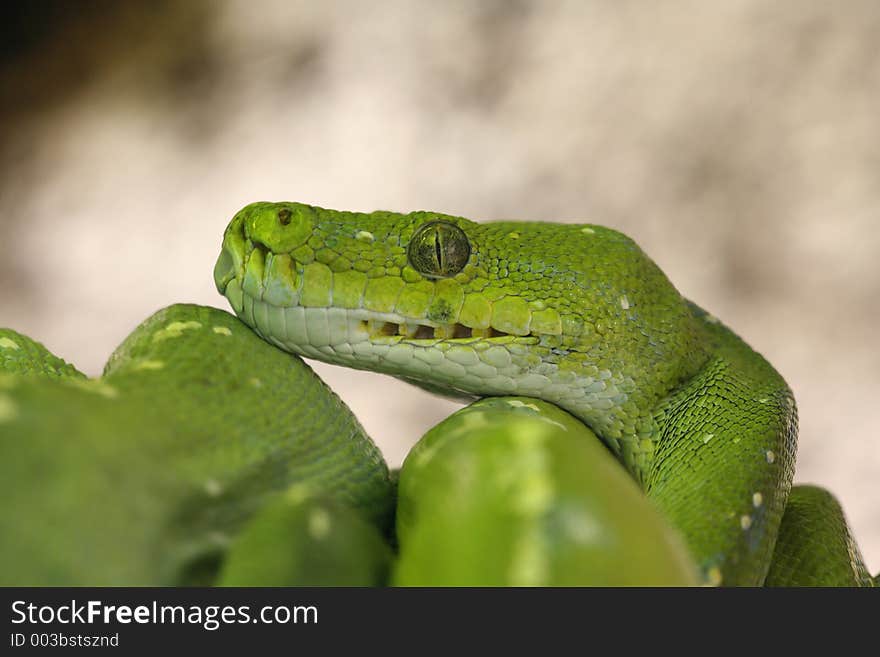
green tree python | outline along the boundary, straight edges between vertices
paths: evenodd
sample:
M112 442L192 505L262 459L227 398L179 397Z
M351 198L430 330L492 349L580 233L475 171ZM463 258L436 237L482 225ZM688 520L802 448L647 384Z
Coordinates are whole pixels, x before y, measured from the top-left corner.
M213 277L238 317L214 308L179 304L148 317L112 354L101 377L91 380L29 338L10 329L0 330L0 488L5 503L0 526L0 585L617 585L874 586L838 503L826 490L793 484L798 419L792 392L774 368L713 316L682 297L658 267L627 237L603 226L525 222L479 222L432 212L339 212L297 203L253 203L236 214L226 229ZM354 416L298 356L392 375L437 393L477 400L431 429L412 449L399 473L392 473Z

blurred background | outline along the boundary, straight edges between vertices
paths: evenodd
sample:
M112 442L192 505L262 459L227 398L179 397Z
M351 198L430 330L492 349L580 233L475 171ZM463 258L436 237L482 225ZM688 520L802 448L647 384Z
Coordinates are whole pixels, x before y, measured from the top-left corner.
M22 331L95 376L112 350L143 318L174 301L228 307L213 287L212 272L223 229L236 210L254 200L295 200L342 210L434 210L480 219L539 219L603 223L632 235L685 294L729 324L781 371L795 391L802 419L797 479L826 485L842 500L872 573L880 570L880 361L876 335L880 304L880 3L870 0L829 3L809 0L645 1L330 2L277 0L7 2L0 12L0 324ZM352 408L394 466L422 433L457 406L386 377L318 364L314 367Z

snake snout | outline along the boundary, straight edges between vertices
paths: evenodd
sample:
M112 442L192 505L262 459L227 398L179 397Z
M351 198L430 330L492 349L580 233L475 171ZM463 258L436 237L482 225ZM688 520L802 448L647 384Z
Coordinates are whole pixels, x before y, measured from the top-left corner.
M225 295L228 284L238 276L242 271L247 249L243 223L237 216L227 228L224 234L221 250L213 270L213 274L216 287L220 294Z
M235 278L236 272L235 260L234 256L224 243L224 245L214 267L213 274L216 287L218 291L221 295L225 294L227 286L232 279Z

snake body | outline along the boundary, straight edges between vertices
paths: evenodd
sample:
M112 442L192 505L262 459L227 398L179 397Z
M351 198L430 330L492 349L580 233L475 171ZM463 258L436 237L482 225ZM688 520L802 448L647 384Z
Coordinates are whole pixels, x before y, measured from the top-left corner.
M549 401L581 420L620 460L663 516L683 537L705 583L759 586L767 577L791 487L796 452L797 414L791 390L771 365L714 317L684 298L649 257L629 238L604 226L523 222L480 222L433 212L340 212L297 203L254 203L241 210L228 225L214 275L219 290L226 295L238 316L267 340L287 351L332 363L386 373L442 393L475 397L517 395ZM847 549L838 554L851 583L872 584L857 550ZM823 526L843 529L830 507L808 504ZM825 573L799 571L805 582L824 582ZM786 559L788 541L776 558Z
M392 485L385 462L352 414L301 360L282 356L231 315L213 308L178 304L157 313L140 325L112 355L101 378L90 380L28 338L11 330L0 331L0 364L7 374L0 376L0 492L4 503L0 521L0 582L4 585L163 585L212 583L229 560L228 583L238 583L237 573L251 571L246 583L266 583L256 571L234 555L238 538L259 530L261 510L269 504L293 506L311 490L318 495L307 503L319 509L340 504L356 509L370 527L356 528L380 544L391 518ZM386 556L365 550L358 582L380 583L388 566ZM310 573L305 583L335 583L332 568ZM279 564L283 576L292 566Z
M101 378L90 380L37 343L11 329L0 330L0 491L6 504L0 520L0 584L440 585L709 584L716 585L873 585L840 507L829 493L814 487L792 486L798 421L793 397L782 376L719 321L682 297L656 265L626 236L601 226L522 222L479 223L439 213L339 212L296 203L254 203L234 215L226 230L213 278L239 318L215 308L174 305L145 320L113 353ZM451 416L419 440L396 479L348 409L297 356L385 373L442 394L481 399Z

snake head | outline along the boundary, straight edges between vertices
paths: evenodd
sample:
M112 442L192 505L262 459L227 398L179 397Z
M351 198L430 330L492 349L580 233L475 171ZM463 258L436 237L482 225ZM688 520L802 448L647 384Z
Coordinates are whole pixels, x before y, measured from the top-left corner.
M474 222L461 217L423 211L406 214L338 212L299 203L259 203L245 206L228 224L214 274L217 287L229 300L237 315L267 340L288 351L327 362L387 373L448 394L478 396L512 394L541 397L572 410L599 431L603 422L623 432L621 417L635 412L632 396L638 378L670 382L680 376L680 364L688 352L686 323L693 319L683 299L651 260L626 236L602 226L529 222Z

